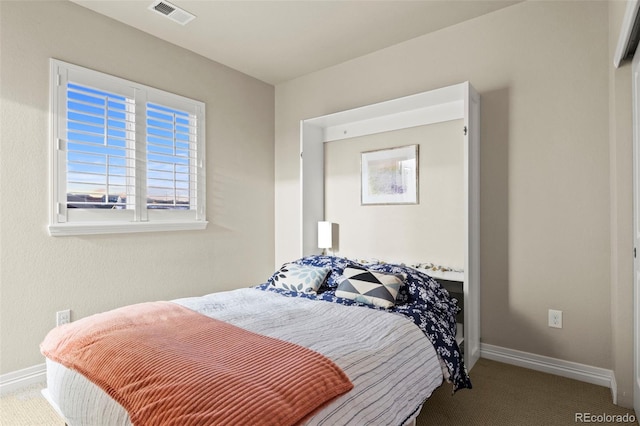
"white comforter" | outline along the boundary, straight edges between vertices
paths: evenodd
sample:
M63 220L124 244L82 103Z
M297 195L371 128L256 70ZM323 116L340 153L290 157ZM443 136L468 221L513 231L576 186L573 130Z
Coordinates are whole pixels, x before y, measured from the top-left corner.
M337 398L316 413L307 421L308 425L403 425L417 415L423 403L443 381L442 370L433 346L418 327L403 316L356 306L348 306L299 298L290 298L277 294L249 288L197 297L174 300L179 304L211 317L223 320L249 330L305 346L330 358L346 373L355 386L351 391ZM79 374L47 359L48 397L56 404L70 426L81 425L131 425L126 411L102 390Z

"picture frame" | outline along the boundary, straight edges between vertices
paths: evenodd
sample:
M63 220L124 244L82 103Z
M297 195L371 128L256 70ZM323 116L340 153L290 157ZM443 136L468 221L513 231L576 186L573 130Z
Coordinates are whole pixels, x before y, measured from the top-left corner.
M419 180L419 145L409 145L397 147L363 152L361 154L361 205L383 205L406 204L419 204L418 194Z

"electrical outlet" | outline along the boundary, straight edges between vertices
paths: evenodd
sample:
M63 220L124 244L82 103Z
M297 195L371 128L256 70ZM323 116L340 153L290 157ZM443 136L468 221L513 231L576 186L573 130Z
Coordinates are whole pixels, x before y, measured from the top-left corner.
M59 326L71 322L71 311L69 309L65 310L56 312L56 325Z
M548 314L548 323L549 327L556 328L562 328L562 311L558 310L549 309Z

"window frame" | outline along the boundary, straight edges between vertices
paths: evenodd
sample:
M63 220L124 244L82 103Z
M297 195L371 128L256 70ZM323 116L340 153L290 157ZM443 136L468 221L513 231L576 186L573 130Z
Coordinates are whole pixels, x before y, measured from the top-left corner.
M50 236L56 236L194 230L204 230L208 223L206 219L205 116L205 103L195 100L52 58L50 64L50 217L48 229ZM67 209L67 84L71 82L128 97L134 101L135 109L134 148L135 154L127 160L135 163L135 200L133 208L121 209ZM157 210L147 208L147 172L146 168L147 144L146 135L147 117L146 106L148 102L188 112L196 118L196 136L193 145L194 153L190 160L193 176L195 199L188 210Z

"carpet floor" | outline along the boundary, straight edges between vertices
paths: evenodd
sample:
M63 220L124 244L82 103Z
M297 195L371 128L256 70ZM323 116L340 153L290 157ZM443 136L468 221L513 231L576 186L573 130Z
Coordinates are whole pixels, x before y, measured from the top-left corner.
M633 411L612 405L610 389L484 359L480 359L472 371L471 376L474 388L470 390L462 390L451 396L451 387L447 383L437 389L425 404L417 422L417 426L475 425L490 426L576 425L582 423L595 423L601 425L611 425L638 424ZM60 426L64 424L40 394L41 386L37 385L0 398L0 426Z
M504 426L567 425L581 424L581 419L591 419L589 423L604 424L638 424L634 411L617 406L612 403L611 390L607 388L515 366L505 364L481 358L470 373L473 389L462 389L452 396L450 386L444 385L437 389L425 404L418 418L417 426L478 425ZM625 420L624 415L632 422L616 421Z

